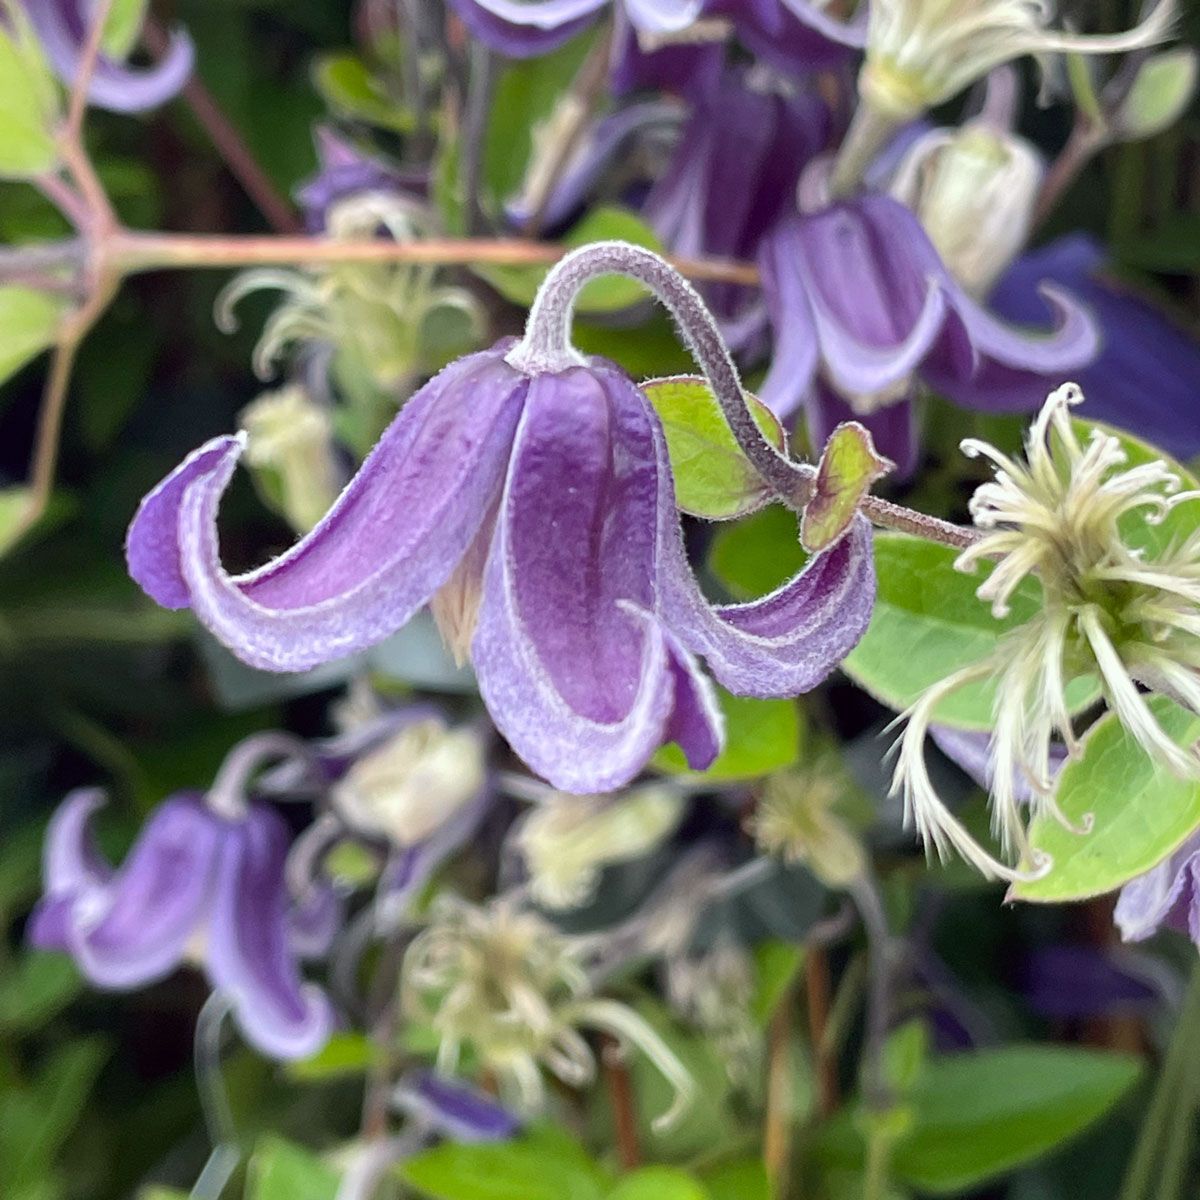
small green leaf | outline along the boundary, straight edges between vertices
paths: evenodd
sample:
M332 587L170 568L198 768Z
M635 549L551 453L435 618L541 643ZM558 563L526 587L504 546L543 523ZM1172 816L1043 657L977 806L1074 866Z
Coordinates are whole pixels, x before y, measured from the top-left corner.
M760 1027L765 1027L782 999L797 977L804 963L805 955L804 947L779 940L770 940L756 945L753 952L755 971L755 992L750 1005L751 1016Z
M607 1175L569 1135L551 1126L539 1126L509 1143L472 1145L446 1142L408 1161L399 1168L403 1181L435 1200L602 1200L607 1191Z
M949 1195L980 1187L984 1182L1035 1159L1077 1134L1108 1111L1135 1082L1142 1068L1138 1058L1072 1047L1038 1045L1007 1047L930 1059L912 1098L917 1112L915 1129L896 1150L892 1165L897 1180L936 1195Z
M148 0L113 0L106 22L102 44L105 55L120 60L125 59L136 47L145 16Z
M1037 817L1029 833L1034 847L1050 855L1054 866L1044 878L1012 885L1009 898L1038 902L1073 901L1110 892L1159 863L1200 826L1200 782L1179 778L1166 767L1150 758L1111 712L1099 720L1089 732L1081 756L1065 765L1057 781L1056 799L1067 819L1079 827L1091 816L1092 828L1087 834L1074 833L1049 816ZM1181 745L1190 745L1200 739L1200 719L1162 696L1147 701L1166 732Z
M704 1186L693 1177L678 1169L665 1166L646 1166L623 1177L609 1195L608 1200L711 1200L710 1195Z
M0 1032L10 1036L18 1036L37 1031L68 1005L81 990L81 978L71 959L61 954L32 952L24 955L0 977Z
M1040 608L1039 587L1029 578L1012 595L1009 616L998 620L975 594L990 567L968 576L953 569L957 552L950 547L896 533L880 533L875 538L878 589L876 605L867 633L842 666L852 679L881 702L900 712L910 706L926 689L960 669L982 661L995 652L1000 636L1034 617ZM991 679L968 684L945 699L936 710L936 720L962 729L990 730L996 685ZM1098 684L1091 678L1073 681L1066 692L1073 711L1090 702L1098 693Z
M835 544L848 529L863 499L868 493L873 483L891 470L894 464L877 454L870 432L858 422L845 422L834 429L821 455L815 494L805 508L801 525L801 542L810 553L816 553Z
M642 385L663 426L675 482L677 506L686 513L712 520L730 520L761 507L772 494L737 443L706 381L693 375L652 380ZM786 445L786 435L776 416L756 397L747 397L756 422L768 440L781 451Z
M15 178L33 177L51 170L59 160L54 134L58 115L58 89L48 65L19 5L4 4L2 11L6 21L0 21L0 176Z
M398 133L411 133L415 126L414 116L408 108L392 97L363 61L352 53L324 55L318 58L313 66L313 84L330 109L345 116Z
M701 1174L701 1178L712 1200L774 1200L774 1192L765 1165L760 1157L754 1157L723 1164Z
M66 309L65 303L60 299L32 289L16 286L0 286L0 383L2 383L38 354L55 343L59 324ZM0 155L4 151L0 142ZM0 140L4 134L0 128Z
M720 705L725 717L725 749L705 772L691 772L681 751L674 743L663 747L654 758L653 765L664 772L685 774L715 782L729 782L759 778L794 762L799 754L801 729L798 708L791 700L764 700L736 697L718 688Z
M341 1173L307 1149L276 1136L266 1136L259 1141L249 1164L246 1200L335 1200Z
M1121 141L1143 140L1154 136L1171 126L1184 113L1196 89L1198 61L1196 51L1189 47L1178 47L1153 56L1141 64L1133 84L1112 121L1114 131Z
M599 241L620 240L661 252L662 244L652 229L634 213L614 205L601 205L591 210L563 236L562 243L568 247L580 247ZM619 275L610 275L594 279L585 286L578 297L576 311L582 314L599 314L620 311L645 298L646 288L635 280ZM510 302L527 308L531 305L550 267L541 265L519 266L477 265L471 269Z
M371 1043L363 1034L355 1032L341 1032L334 1034L319 1052L310 1058L289 1063L286 1069L289 1076L297 1080L307 1082L322 1082L329 1079L349 1076L354 1077L363 1075L376 1057Z

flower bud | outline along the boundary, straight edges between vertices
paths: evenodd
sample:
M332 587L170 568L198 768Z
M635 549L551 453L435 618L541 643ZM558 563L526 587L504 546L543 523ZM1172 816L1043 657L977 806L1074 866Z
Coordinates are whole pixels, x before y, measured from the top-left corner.
M982 121L973 121L956 130L934 130L920 138L905 155L893 180L890 192L916 213L947 267L959 282L975 296L984 296L1021 250L1028 237L1043 169L1042 159L1034 147L1022 137Z
M424 840L481 792L486 778L484 746L476 733L469 729L450 729L436 716L407 725L381 747L357 760L333 791L334 804L347 823L364 833L380 835L398 847L413 847Z
M262 395L240 413L239 420L248 437L245 456L265 501L283 516L298 534L310 531L328 510L339 492L338 473L333 452L332 425L328 411L312 399L303 387L295 385Z
M1169 127L1182 115L1194 96L1197 82L1198 62L1196 51L1190 48L1176 48L1151 57L1141 63L1133 83L1120 105L1109 117L1109 127L1112 135L1121 141L1137 141L1152 137Z
M554 791L529 814L515 838L524 856L530 874L531 892L537 902L552 910L582 906L591 897L604 867L642 857L661 843L675 830L683 810L683 796L664 786L651 784L614 797L581 796Z

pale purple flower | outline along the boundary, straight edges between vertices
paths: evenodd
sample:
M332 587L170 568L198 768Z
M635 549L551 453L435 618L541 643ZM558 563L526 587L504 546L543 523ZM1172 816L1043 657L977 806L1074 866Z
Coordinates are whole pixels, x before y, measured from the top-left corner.
M505 342L447 367L408 402L325 519L287 553L247 575L230 576L221 565L216 522L219 503L242 451L239 438L217 438L197 450L144 500L130 528L127 550L131 575L166 608L192 607L202 622L243 660L262 669L297 672L380 642L432 599L475 665L481 694L499 731L534 770L563 791L612 791L634 778L662 742L677 741L698 770L713 761L724 736L711 688L694 655L733 693L788 697L815 687L854 646L869 620L875 590L869 526L859 518L846 538L774 593L753 603L713 607L703 596L686 559L663 431L645 395L618 368L598 358L584 366L528 374L505 361L512 343Z
M1184 933L1200 948L1200 834L1194 834L1178 849L1149 871L1128 883L1121 889L1114 912L1114 918L1124 942L1144 941L1164 928Z
M418 1122L452 1141L470 1144L512 1140L521 1131L522 1123L518 1117L490 1097L455 1079L423 1070L404 1078L395 1092L395 1104Z
M168 49L152 67L133 67L103 54L99 57L88 91L89 102L94 106L124 113L140 112L157 107L174 97L188 81L194 65L194 48L190 37L181 29L172 33ZM88 0L21 0L22 5L54 70L68 87L73 84L87 38L93 6Z
M766 241L759 258L776 341L771 371L759 394L779 415L787 415L804 405L813 443L821 446L837 423L854 418L870 429L878 449L907 473L916 465L917 445L913 399L916 381L962 406L996 412L1025 411L1040 406L1049 390L1096 357L1099 333L1084 306L1069 293L1049 283L1040 289L1057 322L1049 332L1007 324L974 300L949 273L915 216L899 202L882 195L866 195L785 220Z
M793 208L801 170L827 143L830 122L827 107L813 94L782 95L753 87L743 72L729 71L699 97L665 172L647 197L642 212L668 248L683 256L754 260L766 235ZM759 291L735 285L711 283L701 290L733 350L742 350L763 339L768 316Z
M1070 290L1087 304L1101 331L1102 347L1093 362L1072 374L1086 397L1079 415L1119 426L1185 460L1200 452L1200 347L1195 336L1134 288L1107 274L1104 250L1085 234L1072 234L1033 251L1016 262L998 284L989 301L996 312L1010 320L1032 323L1044 319L1045 305L1038 291L1047 284Z
M428 189L427 171L402 171L383 160L365 152L328 125L316 126L314 140L320 171L296 189L295 196L304 214L306 227L313 233L324 232L327 226L329 210L340 201L371 192L422 198Z
M705 0L450 0L450 5L476 37L500 52L515 57L529 57L550 51L590 25L610 4L618 9L618 20L627 22L637 33L654 36L677 34L691 26L702 12Z
M35 946L69 952L91 984L119 991L144 986L167 976L185 961L199 961L214 987L231 1001L235 1018L248 1041L265 1054L284 1059L308 1057L322 1047L334 1027L333 1010L323 991L301 979L297 959L326 952L339 916L331 892L316 888L301 906L291 900L284 880L290 838L284 820L266 805L251 803L238 818L217 814L199 793L185 792L170 797L153 812L121 867L115 869L102 858L91 837L90 820L105 798L98 790L79 790L67 797L50 824L44 855L44 895L31 918L30 937Z

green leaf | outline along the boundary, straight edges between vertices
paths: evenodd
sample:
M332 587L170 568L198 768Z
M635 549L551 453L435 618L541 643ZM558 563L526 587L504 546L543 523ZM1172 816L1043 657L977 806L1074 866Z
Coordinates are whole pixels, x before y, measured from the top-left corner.
M355 1032L335 1033L318 1053L310 1058L289 1063L286 1068L288 1075L294 1079L306 1082L317 1082L340 1077L363 1075L376 1057L371 1043L363 1034Z
M994 653L1000 636L1026 622L1040 610L1038 584L1028 578L1012 595L1009 616L998 620L974 593L991 569L987 566L970 576L953 569L958 552L950 547L897 533L879 533L875 539L878 592L876 606L867 633L842 666L850 677L879 701L898 711L906 709L930 686ZM991 729L995 681L983 680L964 686L944 700L935 711L937 721L965 729ZM1073 711L1090 702L1098 693L1098 684L1090 678L1072 682L1066 691Z
M1113 119L1114 131L1122 141L1143 140L1157 135L1178 120L1189 104L1195 91L1197 78L1197 54L1191 47L1177 47L1153 56L1141 64L1133 84Z
M755 945L753 952L755 971L755 992L750 1005L751 1016L760 1027L765 1027L783 997L798 975L804 963L805 953L804 947L779 940L771 940Z
M835 544L847 530L873 483L887 473L895 465L877 455L870 432L857 422L845 422L834 429L821 455L814 497L805 507L801 527L801 542L810 553L816 553Z
M148 0L113 0L106 22L102 44L105 55L120 60L125 59L136 47L145 15Z
M562 243L568 247L580 247L599 241L620 240L661 252L662 245L656 234L642 219L626 209L611 205L601 205L591 210L563 236ZM624 276L610 275L595 279L583 288L575 308L581 314L597 314L621 311L646 297L644 285ZM471 269L509 301L523 307L531 305L549 269L546 265L516 266L477 265Z
M470 1145L446 1142L408 1161L399 1168L402 1179L421 1192L438 1200L603 1200L608 1184L606 1173L590 1158L584 1149L564 1132L549 1126L538 1126L517 1139L506 1143Z
M332 111L398 133L409 133L416 127L412 111L392 97L363 61L352 53L321 55L313 66L314 87Z
M310 1151L276 1136L267 1136L259 1141L248 1168L247 1200L334 1200L340 1179L339 1172Z
M681 773L714 782L728 782L758 778L793 763L799 754L801 729L798 709L792 700L764 700L736 697L718 688L718 696L725 719L726 748L705 772L691 772L681 750L674 744L663 747L654 758L654 767L670 773Z
M937 1195L948 1195L978 1187L986 1181L1033 1160L1072 1137L1106 1113L1135 1082L1142 1068L1138 1058L1078 1048L1039 1045L1007 1047L930 1059L914 1093L916 1123L912 1134L898 1146L892 1163L896 1179Z
M59 324L66 309L65 301L35 290L18 286L0 286L0 384L6 380L37 355L54 344ZM4 129L0 128L0 156L3 155Z
M8 3L1 9L6 21L0 21L0 175L16 178L32 177L50 171L59 159L54 137L58 113L58 88L37 42L18 4Z
M693 1177L675 1168L664 1166L646 1166L623 1177L609 1195L608 1200L711 1200L711 1196L704 1186Z
M1091 815L1092 829L1086 834L1074 833L1049 816L1037 817L1029 832L1033 846L1051 856L1054 866L1044 878L1012 885L1009 897L1036 902L1059 902L1077 900L1110 892L1159 863L1200 827L1200 782L1178 778L1166 767L1150 758L1111 712L1089 729L1082 755L1066 764L1057 780L1056 799L1069 821L1079 827ZM1147 701L1166 732L1181 745L1190 745L1200 738L1200 719L1161 696Z
M723 526L716 531L708 564L716 576L735 598L746 600L769 594L800 571L809 557L800 543L795 513L781 505L772 505L736 523Z
M701 1178L712 1200L774 1200L774 1192L764 1164L760 1157L753 1157L724 1164L701 1174Z
M60 954L33 952L20 957L13 968L0 975L0 1033L11 1036L17 1036L37 1031L68 1005L81 990L81 977L70 958Z
M692 375L650 380L642 385L664 428L675 484L677 506L686 513L712 520L730 520L759 508L773 495L738 445L706 380ZM786 435L776 416L756 397L748 397L756 422L768 440L780 450L786 446Z

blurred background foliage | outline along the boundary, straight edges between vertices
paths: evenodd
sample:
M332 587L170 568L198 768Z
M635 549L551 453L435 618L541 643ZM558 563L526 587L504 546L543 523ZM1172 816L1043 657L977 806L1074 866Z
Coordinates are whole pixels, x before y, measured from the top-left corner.
M328 732L327 707L345 671L303 681L262 680L195 634L190 616L157 610L128 581L119 547L139 497L196 444L235 425L236 416L262 389L247 365L270 299L247 299L239 333L218 333L212 318L221 272L150 274L128 282L83 348L67 414L61 477L49 520L0 562L0 960L0 1196L7 1200L115 1200L136 1194L147 1178L190 1184L208 1156L190 1042L205 988L187 973L130 996L85 991L67 959L25 950L22 926L38 890L41 834L50 811L73 785L103 783L113 796L104 831L121 847L152 805L175 788L205 784L234 740L277 725L310 735ZM201 75L276 186L286 194L316 169L311 124L330 110L405 131L413 115L387 99L387 65L357 58L351 6L341 0L176 0L155 10L186 25L196 42ZM1027 995L1030 957L1050 945L1102 947L1114 939L1105 901L1059 911L999 906L996 893L957 868L927 871L915 857L889 875L892 909L961 998L964 1014L1002 1041L1050 1039L1137 1053L1161 1042L1161 1006L1057 1020L1035 1017ZM1200 121L1194 113L1154 140L1115 148L1091 165L1045 233L1085 228L1107 240L1119 271L1194 325L1200 299ZM92 113L89 142L121 216L130 226L185 231L266 231L261 218L179 101L142 120ZM353 1047L348 1071L333 1048L319 1064L288 1072L240 1051L225 1066L240 1132L264 1131L247 1179L253 1200L326 1200L337 1177L287 1138L320 1149L350 1135L358 1124ZM1005 1138L1029 1139L1031 1094L1057 1080L1046 1112L1089 1095L1068 1064L1037 1057L975 1080L937 1120L911 1183L945 1193L956 1153L973 1146L980 1161L1004 1164ZM480 1154L479 1171L505 1181L511 1200L617 1197L600 1166L547 1129L513 1146L474 1151L448 1146L410 1170L411 1181L436 1196L455 1155ZM1018 1200L1096 1200L1113 1194L1147 1092L1143 1081L1102 1124L992 1194ZM499 196L520 176L530 128L570 72L570 56L509 67L499 87L484 169ZM733 588L761 591L791 571L778 553L781 510L771 510L719 536L710 565ZM968 431L1013 442L1020 420L983 418L943 406L931 432L916 504L942 511L962 510L963 479L940 467ZM0 387L0 485L24 478L45 362L34 362ZM641 375L687 369L663 319L632 332L585 322L580 343L616 356ZM657 1150L666 1161L723 1138L729 1099L701 1040L676 1047L704 1081L703 1111ZM877 735L884 715L847 687L836 719L865 792L881 781ZM231 550L285 544L289 536L240 480L222 512ZM0 184L0 242L63 234L62 221L27 188ZM392 686L449 679L440 652L418 626L403 654L381 652L373 667ZM763 1186L749 1166L704 1177L712 1200L758 1200ZM853 1137L828 1127L818 1155L833 1171L854 1169ZM1062 143L1065 113L1030 110L1029 129L1043 146ZM691 1194L667 1173L621 1200L686 1200ZM818 1081L796 1042L796 1105L810 1105ZM793 731L782 727L762 753L787 756ZM528 284L516 276L492 281L516 298ZM1027 1115L1010 1127L1002 1120L1005 1097ZM784 955L783 986L792 986L798 962ZM1192 6L1185 16L1194 43L1200 15ZM653 1076L638 1081L655 1112ZM945 1158L945 1178L921 1179Z

